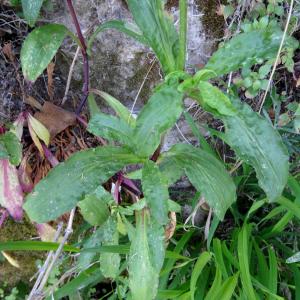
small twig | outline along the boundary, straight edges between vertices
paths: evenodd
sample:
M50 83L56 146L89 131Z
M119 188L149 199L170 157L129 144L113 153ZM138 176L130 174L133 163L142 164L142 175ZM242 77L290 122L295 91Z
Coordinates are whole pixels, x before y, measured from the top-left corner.
M156 59L154 59L149 68L146 74L140 87L134 100L134 102L131 108L130 114L130 118L132 116L133 112L135 106L142 89L143 88L146 81L156 61Z
M290 6L286 23L284 31L279 48L277 54L272 70L270 77L268 81L268 84L262 99L260 100L258 104L259 108L259 114L261 111L263 106L270 88L272 80L276 70L277 65L279 61L280 57L284 42L287 32L291 17L294 3L294 0L291 0Z
M67 227L65 233L64 237L62 239L58 248L53 256L52 260L48 267L46 271L39 287L39 290L42 291L48 280L50 274L55 264L59 257L62 252L64 246L69 237L73 230L72 229L73 222L75 214L75 208L73 208L70 213L70 214Z
M37 279L33 287L27 300L35 300L37 296L38 297L41 296L42 291L41 291L40 287L40 283L43 278L51 260L53 256L54 252L55 251L50 251L43 266L41 268ZM56 242L58 239L60 235L62 228L62 227L63 224L61 222L58 226L53 242Z
M83 58L83 72L84 78L83 91L83 95L80 103L77 109L76 110L76 114L79 115L83 108L85 104L88 97L89 91L89 63L88 59L86 43L85 44L85 39L83 36L80 25L78 21L76 13L73 6L72 0L67 0L67 4L74 24L76 29L79 40L81 44L81 50Z
M75 64L76 61L78 57L80 51L80 47L78 46L75 54L71 65L69 71L67 81L66 87L63 99L61 103L62 105L66 102L68 93L69 91L71 80Z
M209 213L206 221L204 233L205 239L206 240L208 239L210 227L212 214L212 208L210 208L209 211Z

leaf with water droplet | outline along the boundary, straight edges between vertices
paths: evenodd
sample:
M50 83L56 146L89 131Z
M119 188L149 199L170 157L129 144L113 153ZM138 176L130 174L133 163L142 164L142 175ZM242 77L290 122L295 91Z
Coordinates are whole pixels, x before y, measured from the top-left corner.
M254 167L259 184L266 194L270 201L275 201L281 194L287 182L289 166L288 162L289 158L287 150L278 132L273 127L271 123L252 110L247 104L242 104L238 99L233 102L238 111L237 115L229 117L222 117L225 124L226 129L224 141L232 147L240 158L249 164Z
M58 49L61 45L65 36L70 32L64 25L56 24L48 24L35 29L28 35L23 43L21 51L21 61L22 71L25 78L31 81L35 81L48 65L56 53Z
M50 171L47 176L40 181L35 187L32 193L27 196L24 208L32 220L39 223L47 222L56 218L75 207L78 201L82 200L85 195L94 191L98 186L106 181L112 176L126 165L131 164L142 163L141 159L137 157L128 149L108 146L104 147L99 147L78 152L74 154L66 161L61 163ZM50 200L55 203L50 204Z
M184 171L195 188L202 193L210 207L212 207L215 213L220 220L222 220L227 210L236 199L236 189L233 181L229 174L226 171L223 164L216 157L205 151L188 144L177 144L170 149L169 151L164 153L159 161L159 166L164 176L165 176L169 179L169 183ZM174 174L178 175L175 178Z

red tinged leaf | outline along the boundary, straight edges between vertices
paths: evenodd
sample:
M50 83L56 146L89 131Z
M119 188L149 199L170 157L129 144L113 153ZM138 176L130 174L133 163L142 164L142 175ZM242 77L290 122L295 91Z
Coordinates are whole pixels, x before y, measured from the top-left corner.
M17 221L21 220L23 216L23 211L22 207L24 198L23 193L21 186L19 182L17 169L6 159L2 159L4 160L0 160L0 205L6 208L10 215Z
M30 175L32 171L28 163L27 164L28 159L28 155L25 155L22 160L20 165L18 169L18 174L19 182L21 186L24 193L30 193L33 189L34 186L32 181Z

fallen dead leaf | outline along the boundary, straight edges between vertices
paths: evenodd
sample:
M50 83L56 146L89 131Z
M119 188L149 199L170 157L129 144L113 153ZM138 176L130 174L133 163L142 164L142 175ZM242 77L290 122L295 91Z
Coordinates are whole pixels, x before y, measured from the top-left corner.
M56 135L64 130L68 127L75 124L76 122L76 118L75 114L67 111L51 103L46 101L42 107L40 112L35 113L34 117L44 124L45 127L49 130L51 138L55 137Z

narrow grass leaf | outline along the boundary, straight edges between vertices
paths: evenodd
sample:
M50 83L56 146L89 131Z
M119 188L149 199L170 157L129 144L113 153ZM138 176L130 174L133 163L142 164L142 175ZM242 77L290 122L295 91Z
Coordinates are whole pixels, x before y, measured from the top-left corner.
M243 288L245 292L245 294L249 300L256 300L257 298L252 284L250 272L249 261L250 261L249 256L249 247L250 229L249 225L245 223L240 231L238 235L238 255L240 270L240 275L243 286Z
M195 299L195 295L197 283L198 279L201 274L202 271L205 266L210 260L212 255L208 252L203 252L199 257L194 267L192 272L190 284L191 300L193 300Z

